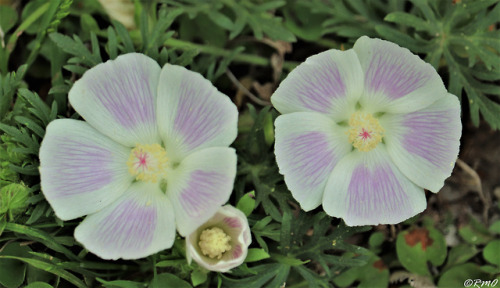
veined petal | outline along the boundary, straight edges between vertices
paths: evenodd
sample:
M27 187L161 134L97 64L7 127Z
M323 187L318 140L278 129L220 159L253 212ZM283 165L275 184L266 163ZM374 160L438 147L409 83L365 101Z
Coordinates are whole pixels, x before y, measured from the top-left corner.
M172 206L167 196L154 183L140 182L134 182L124 195L111 205L94 214L87 216L75 231L75 237L89 251L104 259L135 259L142 258L171 247L175 239L175 220Z
M460 117L460 105L456 96L448 93L444 98L421 110L407 114L386 114L381 119L382 126L386 127L385 140L389 154L400 170L411 180L418 185L433 192L437 192L444 186L444 180L450 176L454 166L459 150L461 131L462 127Z
M42 191L58 217L63 220L69 220L93 213L105 207L121 196L133 181L133 177L128 172L126 163L130 149L115 142L97 131L88 124L82 121L66 119L52 121L48 126L40 150L40 170Z
M354 111L355 105L363 91L363 83L364 75L355 52L351 50L346 51L334 50L332 49L310 57L303 63L296 67L280 85L271 98L272 103L277 110L283 114L300 111L317 112L330 115L335 121L342 121L348 119L349 115Z
M97 65L89 70L74 84L69 93L70 102L77 112L91 125L105 135L126 146L131 147L139 143L144 144L159 143L156 114L156 95L160 69L159 65L152 59L142 54L130 53L118 57L114 60L110 60L105 63Z
M187 236L216 213L216 211L228 200L233 188L233 185L236 174L236 167L237 161L234 149L225 147L212 147L197 151L189 155L174 169L167 176L167 194L172 203L175 213L178 232L183 236Z
M334 169L326 187L323 202L323 207L327 214L344 219L345 223L350 226L386 224L395 224L403 221L423 211L426 207L426 201L423 189L417 186L401 173L387 154L386 148L382 145L378 145L374 150L367 152L362 152L355 150L343 158Z
M326 116L318 113L308 112L297 112L279 116L276 120L275 145L276 160L281 174L283 174L287 185L295 199L300 203L302 208L306 211L312 210L321 204L326 183L338 161L352 149L344 129L339 126Z
M436 71L432 66L413 54L407 49L390 42L378 39L373 39L363 36L357 40L353 48L356 52L364 72L365 83L363 96L361 97L360 102L366 112L372 113L377 112L404 113L412 112L428 106L447 92L440 77Z
M183 67L167 64L162 68L158 92L158 105L157 109L159 129L169 155L179 161L188 154L195 150L207 147L227 146L233 142L237 134L237 109L227 96L218 91L211 83L198 73L190 71Z

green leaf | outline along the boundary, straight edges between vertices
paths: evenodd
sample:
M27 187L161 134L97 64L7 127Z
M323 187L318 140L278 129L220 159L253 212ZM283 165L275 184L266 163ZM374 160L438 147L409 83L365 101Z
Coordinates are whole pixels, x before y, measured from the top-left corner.
M0 217L0 236L1 236L7 224L7 218L5 217Z
M42 243L49 248L55 251L62 253L71 260L79 262L81 259L76 256L69 250L60 244L55 240L53 236L41 230L35 228L14 223L7 223L5 230L17 233L22 235L28 239L37 241Z
M231 20L231 19L215 10L207 11L206 10L207 17L217 25L227 30L232 30L234 26L234 24Z
M385 240L385 234L382 232L375 232L371 234L369 240L369 245L371 248L375 248L380 246Z
M13 27L14 27L17 22L18 18L18 14L17 11L10 6L6 5L0 5L0 28L3 32L5 34Z
M174 275L172 274L165 273L157 275L153 280L152 280L150 285L147 287L152 288L161 288L169 286L169 287L184 288L190 288L192 287L189 283Z
M41 126L31 119L23 116L15 116L14 118L18 123L23 125L25 126L32 131L41 138L43 138L45 134L45 131Z
M386 15L384 20L390 22L406 25L412 27L417 31L426 31L432 34L436 34L438 27L432 25L430 21L420 18L412 14L407 13L398 11Z
M25 88L20 88L18 94L28 102L34 109L27 109L32 113L38 118L42 121L45 126L55 118L50 118L51 111L48 105L36 94Z
M497 266L488 265L484 265L480 267L480 270L488 274L492 275L499 274L500 272L500 268ZM498 276L497 279L498 279L497 283L500 282L500 276Z
M96 278L96 280L100 282L105 288L143 288L145 287L144 283L126 280L122 280L106 281L105 280L100 278Z
M69 272L58 267L59 266L44 261L21 257L11 256L6 256L0 255L0 259L9 259L18 260L30 265L34 267L51 273L66 280L75 286L79 288L86 288L87 286L77 277Z
M388 40L399 44L411 50L416 53L420 53L428 51L429 48L421 41L415 39L403 32L397 29L384 25L376 25L375 29L379 35Z
M333 283L340 287L347 287L352 285L355 281L359 281L359 283L356 287L366 288L377 287L388 287L389 281L389 271L386 266L378 256L372 255L370 259L366 265L359 267L354 267L349 269L333 278Z
M183 66L187 66L188 65L193 61L194 57L198 55L199 53L200 52L196 49L189 49L191 50L184 51L181 56L176 59L172 61L172 64Z
M487 228L483 224L471 217L469 224L459 228L459 235L467 242L473 244L485 244L492 240L492 237Z
M446 244L443 235L435 229L431 227L425 228L414 228L410 230L399 233L396 243L396 249L398 258L402 265L409 271L416 274L427 276L431 276L431 275L427 267L427 261L430 261L433 265L438 266L442 264L446 257Z
M288 42L296 42L296 36L284 27L279 18L275 17L271 19L263 18L259 19L262 31L273 40L280 40ZM260 37L255 36L258 38Z
M246 257L244 262L246 263L251 262L256 262L261 260L270 258L270 256L264 249L254 248L249 248L248 251L247 257Z
M24 287L27 288L52 288L54 287L49 284L42 282L34 282L29 284L28 285Z
M118 52L118 46L117 37L114 29L110 26L109 26L107 30L108 37L108 41L106 45L106 48L111 60L115 59L117 56Z
M96 20L89 14L87 13L83 13L80 17L80 24L81 26L83 31L87 33L91 32L98 33L100 32L100 29L98 25Z
M24 281L26 270L26 265L22 262L15 259L10 259L5 257L29 257L31 249L27 246L22 246L17 242L13 242L6 245L0 253L0 284L8 288L16 288L20 286Z
M468 244L465 243L461 243L450 250L445 268L442 270L445 270L455 265L464 263L476 255L479 251L475 246Z
M281 265L276 274L272 280L268 283L267 283L265 287L268 288L281 287L286 284L290 271L291 267L286 265Z
M272 263L268 264L265 264L251 268L257 272L257 274L249 277L243 278L237 278L235 279L229 278L229 274L222 275L223 279L223 285L226 287L237 288L258 287L262 287L269 281L275 277L284 269L289 269L289 266L284 265L277 263ZM281 286L284 283L280 283Z
M427 227L430 233L429 234L430 237L434 242L428 246L427 253L427 259L435 266L439 266L443 264L446 259L447 253L447 247L445 239L442 233L436 229L431 227Z
M59 47L64 51L76 57L81 63L86 65L92 67L102 62L96 51L93 53L91 53L82 41L77 35L73 35L73 39L69 37L62 34L56 33L51 33L49 36L52 41Z
M256 192L252 191L250 192L245 194L238 202L236 206L236 208L242 211L247 217L251 214L255 207L255 193Z
M160 45L162 45L165 40L166 36L166 31L177 17L182 14L183 10L181 9L169 9L165 6L163 6L158 13L158 17L159 17L158 21L153 28L151 35L149 36L149 40L147 49L145 49L149 55L151 49L153 49L157 52Z
M159 267L174 267L187 263L186 261L187 260L183 258L181 259L173 259L160 261L154 266Z
M483 256L485 260L495 265L499 268L500 268L500 240L495 240L487 244L483 251Z
M131 38L129 33L125 27L119 21L111 20L112 23L115 28L117 33L120 38L120 39L124 46L123 53L128 53L135 52L135 50L132 39Z
M21 20L26 21L31 15L45 4L47 3L48 5L47 1L43 0L33 0L35 1L30 1L25 5L21 14ZM40 31L40 27L42 27L42 25L43 17L40 17L30 25L24 29L24 33L31 34L35 34ZM47 12L45 11L44 16Z
M21 184L15 183L11 183L11 184L4 186L0 189L0 216L4 213L8 214L12 220L18 214L24 214L25 211L28 205L27 200L30 194L27 187Z
M464 287L465 280L472 281L479 279L487 280L488 274L482 272L478 265L471 263L466 263L453 267L444 273L440 278L438 282L438 287L448 288ZM473 287L472 284L466 287Z
M284 24L287 29L295 35L307 41L313 42L318 40L322 38L323 33L323 29L321 23L326 20L326 17L321 17L320 15L312 13L312 11L306 7L304 3L299 1L295 1L288 4L286 9L284 11Z
M194 270L191 274L191 281L194 287L204 283L206 282L208 278L207 276L207 272L202 271L197 269L198 270Z
M500 234L500 220L498 220L496 221L490 225L489 230L491 232L496 234Z
M27 273L26 282L29 283L40 283L38 282L47 283L52 283L56 280L56 276L52 274L42 270L35 268L31 266L27 266ZM42 287L40 288L44 288L46 287Z

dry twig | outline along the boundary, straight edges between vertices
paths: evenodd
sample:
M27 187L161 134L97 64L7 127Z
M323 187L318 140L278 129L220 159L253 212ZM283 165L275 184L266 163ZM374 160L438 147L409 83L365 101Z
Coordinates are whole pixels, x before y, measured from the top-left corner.
M257 104L264 106L271 106L271 102L263 100L258 97L249 91L246 87L242 85L239 81L229 69L226 69L226 74L233 84L237 86L239 90L240 90L254 102Z
M459 167L465 171L474 181L475 182L476 190L478 193L480 199L483 204L483 220L486 225L488 222L488 213L490 206L490 202L487 198L482 188L482 182L477 172L466 163L460 159L457 159L457 163Z

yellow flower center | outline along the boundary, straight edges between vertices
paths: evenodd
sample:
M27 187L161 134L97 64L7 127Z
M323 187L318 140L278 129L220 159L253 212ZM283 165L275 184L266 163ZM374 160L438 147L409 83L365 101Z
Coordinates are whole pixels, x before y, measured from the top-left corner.
M131 152L127 164L130 174L135 176L137 180L155 182L165 177L168 159L164 148L158 144L144 145L138 144Z
M210 229L206 229L201 233L200 237L199 246L203 254L203 255L207 256L212 259L216 258L219 259L221 258L224 252L228 251L233 247L230 245L231 237L226 234L223 230L217 227L215 227Z
M377 119L370 114L361 112L358 111L352 114L349 120L349 124L350 128L347 132L349 141L352 145L360 151L366 152L373 149L382 141L384 130Z

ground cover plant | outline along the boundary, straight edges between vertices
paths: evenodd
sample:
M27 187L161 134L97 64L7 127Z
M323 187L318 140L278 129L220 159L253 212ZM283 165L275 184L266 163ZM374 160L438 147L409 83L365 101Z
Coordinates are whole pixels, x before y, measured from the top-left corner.
M0 287L498 287L500 283L500 88L500 0L244 0L85 1L81 0L27 1L0 1Z

